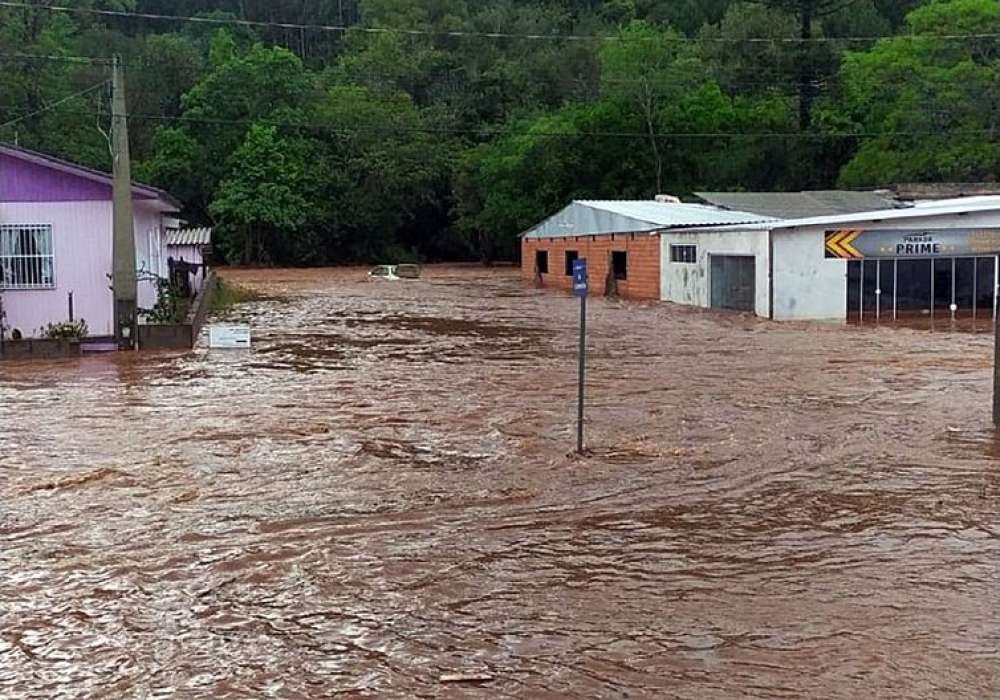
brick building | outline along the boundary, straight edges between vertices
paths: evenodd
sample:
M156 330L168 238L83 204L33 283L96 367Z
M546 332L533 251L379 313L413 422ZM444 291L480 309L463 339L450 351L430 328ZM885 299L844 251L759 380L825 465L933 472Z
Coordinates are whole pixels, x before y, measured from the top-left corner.
M522 235L522 276L527 281L540 281L543 286L570 291L572 287L572 264L578 258L588 259L591 293L602 294L615 287L620 297L636 300L660 300L662 271L660 233L675 228L704 227L765 222L768 217L705 205L681 203L673 198L661 197L656 200L642 201L576 201Z

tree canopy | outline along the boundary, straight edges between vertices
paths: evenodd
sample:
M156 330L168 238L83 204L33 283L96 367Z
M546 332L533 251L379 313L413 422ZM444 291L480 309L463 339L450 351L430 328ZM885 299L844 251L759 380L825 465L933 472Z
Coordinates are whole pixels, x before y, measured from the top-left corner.
M685 197L700 189L750 190L888 186L901 181L995 180L1000 166L1000 145L993 115L1000 95L1000 6L993 0L192 0L81 0L68 9L42 0L23 0L21 7L0 7L0 138L99 168L109 168L107 58L118 52L126 61L135 175L170 191L185 203L184 216L194 224L215 226L219 252L232 262L304 265L377 260L496 259L517 256L517 234L573 198L649 198L662 191Z

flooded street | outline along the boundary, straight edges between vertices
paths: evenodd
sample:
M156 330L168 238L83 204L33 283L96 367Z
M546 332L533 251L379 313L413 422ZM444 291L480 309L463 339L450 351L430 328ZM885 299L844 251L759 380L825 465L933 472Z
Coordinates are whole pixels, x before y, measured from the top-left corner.
M0 698L369 698L988 698L1000 696L1000 446L990 420L993 342L989 334L780 323L671 306L594 300L590 307L588 458L575 458L576 299L523 287L515 270L429 268L421 281L369 281L360 270L235 271L224 276L263 295L228 312L227 319L254 325L254 350L105 355L65 361L0 364ZM490 676L488 683L441 683L448 673Z

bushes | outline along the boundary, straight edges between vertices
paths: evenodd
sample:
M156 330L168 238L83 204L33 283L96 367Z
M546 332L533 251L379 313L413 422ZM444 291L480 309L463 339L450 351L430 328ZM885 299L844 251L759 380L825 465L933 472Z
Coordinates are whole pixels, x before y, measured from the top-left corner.
M51 339L82 339L88 335L88 328L85 320L81 319L77 321L66 321L55 324L51 323L46 326L43 333L44 337Z

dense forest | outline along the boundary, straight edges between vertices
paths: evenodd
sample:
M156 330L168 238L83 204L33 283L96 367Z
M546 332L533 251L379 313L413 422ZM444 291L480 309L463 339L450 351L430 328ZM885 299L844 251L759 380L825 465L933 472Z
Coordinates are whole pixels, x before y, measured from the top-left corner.
M126 64L135 177L168 190L185 203L189 222L216 226L216 251L231 262L299 264L477 258L488 260L515 257L517 233L574 198L649 198L660 192L686 197L698 190L769 190L885 186L900 182L996 180L1000 163L997 102L1000 98L1000 3L995 0L67 0L0 1L0 139L108 170L109 56L121 54Z

